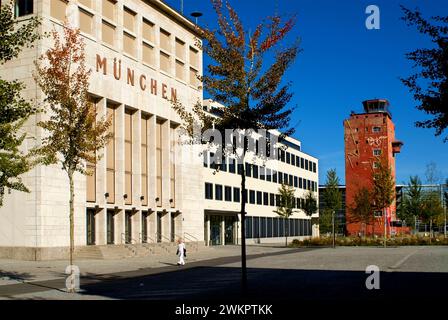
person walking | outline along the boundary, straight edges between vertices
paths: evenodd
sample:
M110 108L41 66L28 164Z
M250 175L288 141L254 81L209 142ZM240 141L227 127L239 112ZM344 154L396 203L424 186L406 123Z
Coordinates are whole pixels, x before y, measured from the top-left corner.
M179 260L177 264L178 265L185 265L185 261L184 261L186 250L185 245L182 239L178 239L177 255L179 256Z

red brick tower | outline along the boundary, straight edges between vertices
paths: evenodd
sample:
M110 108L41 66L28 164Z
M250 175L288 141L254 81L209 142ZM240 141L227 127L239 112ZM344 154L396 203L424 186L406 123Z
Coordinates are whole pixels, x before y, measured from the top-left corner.
M372 191L373 181L372 175L375 168L380 161L386 161L390 168L395 179L395 154L400 152L400 149L403 143L395 140L395 128L389 108L389 103L385 98L363 101L364 113L356 113L352 112L349 119L344 120L345 160L346 202L347 233L350 235L356 235L364 230L361 223L351 221L349 209L353 204L354 198L356 193L361 187L365 187ZM375 222L367 227L365 231L366 235L376 234L380 235L384 234L384 221L380 211L376 214ZM396 220L396 210L394 202L388 210L391 214L391 221ZM388 232L391 228L387 228Z

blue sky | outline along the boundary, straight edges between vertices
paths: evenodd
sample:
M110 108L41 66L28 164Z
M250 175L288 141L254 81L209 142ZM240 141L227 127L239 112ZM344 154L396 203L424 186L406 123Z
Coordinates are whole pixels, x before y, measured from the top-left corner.
M349 115L351 110L362 111L362 100L376 98L387 98L391 104L391 110L396 128L396 138L405 142L401 153L396 156L397 184L407 181L410 175L418 174L424 180L426 165L430 162L435 162L442 178L448 178L448 143L443 143L442 138L434 136L434 130L415 128L414 121L428 118L425 114L415 109L416 104L408 90L398 79L412 73L412 63L405 58L405 53L418 48L431 46L429 40L399 19L402 15L400 4L412 9L419 7L426 17L434 15L448 15L448 1L444 0L413 1L405 0L375 0L371 1L353 0L340 1L306 0L230 0L246 26L253 29L259 20L277 11L283 15L297 14L297 23L292 32L294 37L300 37L303 51L287 74L286 81L291 81L294 94L291 104L297 107L290 124L297 124L295 137L302 141L303 151L319 158L320 168L320 183L324 183L326 170L335 167L343 183L344 179L344 159L343 120ZM188 16L192 11L200 11L205 15L198 20L200 25L214 26L216 16L208 0L184 0L184 14ZM365 8L372 3L380 8L380 30L367 30L365 26L366 17ZM168 0L167 3L179 10L181 0Z

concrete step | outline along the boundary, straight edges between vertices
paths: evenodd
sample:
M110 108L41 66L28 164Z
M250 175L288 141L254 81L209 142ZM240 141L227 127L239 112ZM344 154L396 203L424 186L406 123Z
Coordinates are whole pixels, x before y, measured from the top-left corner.
M103 259L103 255L102 252L98 246L84 246L82 247L76 247L74 253L74 257L77 259Z

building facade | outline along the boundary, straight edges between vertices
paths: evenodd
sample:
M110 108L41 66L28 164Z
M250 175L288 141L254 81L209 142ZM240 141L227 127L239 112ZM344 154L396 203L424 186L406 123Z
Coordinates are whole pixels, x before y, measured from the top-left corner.
M110 131L113 137L102 152L103 157L96 165L86 164L93 174L88 176L77 174L75 178L75 246L118 246L151 243L173 242L178 238L206 245L239 244L239 204L238 175L231 172L231 164L218 175L213 175L209 163L205 166L200 148L178 143L181 120L172 107L172 100L177 99L187 106L192 106L203 98L202 86L197 76L202 74L202 53L198 45L198 30L196 25L160 0L30 0L15 1L16 17L20 20L35 14L41 17L42 23L39 32L62 31L64 21L75 27L79 27L85 43L87 64L91 69L89 94L99 116L106 116L112 119ZM67 258L69 242L69 191L68 178L58 165L36 167L24 176L23 180L31 193L6 190L4 205L0 210L0 257L35 260ZM248 183L248 239L276 240L283 235L281 228L283 221L272 212L279 183L286 181L298 188L297 197L301 197L305 189L317 192L318 160L300 151L300 142L288 137L289 150L283 154L278 162L278 175L268 175L261 163L256 165ZM42 38L33 49L25 49L18 58L1 67L0 76L6 80L19 80L25 83L24 98L43 104L44 98L33 80L34 61L53 45L51 38ZM24 127L29 137L24 144L24 149L32 149L45 134L36 124L49 115L41 113L30 118ZM310 236L313 230L309 218L297 212L289 235Z
M354 199L357 191L364 187L372 191L373 184L373 174L381 162L390 168L392 175L395 180L395 155L400 152L400 149L403 143L395 139L395 126L392 120L392 116L389 110L389 103L385 98L363 101L364 113L358 113L352 112L349 118L344 121L345 161L346 201L347 206L346 215L347 222L346 226L348 235L359 234L360 232L380 234L384 233L384 218L381 211L375 212L375 221L364 230L364 226L351 217L349 208L353 206ZM386 209L392 221L396 220L396 205L394 202L390 207Z

